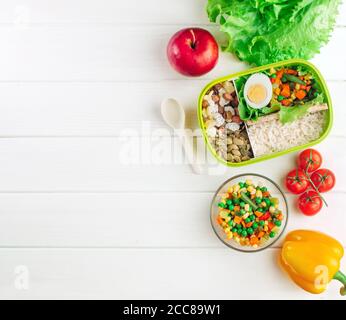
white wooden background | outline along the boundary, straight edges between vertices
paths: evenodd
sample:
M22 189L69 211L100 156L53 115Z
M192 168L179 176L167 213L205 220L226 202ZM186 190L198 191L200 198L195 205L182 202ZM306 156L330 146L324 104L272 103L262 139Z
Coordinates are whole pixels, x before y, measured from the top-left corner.
M162 0L130 1L104 0L2 0L0 8L0 298L115 298L122 299L193 298L222 299L271 298L282 299L338 298L339 283L331 283L329 291L317 297L306 293L294 285L278 267L276 261L280 245L257 254L240 254L225 248L212 233L209 220L209 206L213 193L222 182L234 174L242 172L257 172L268 176L281 183L284 175L294 165L294 154L241 169L229 169L222 175L193 175L187 165L149 165L125 166L118 162L122 131L129 128L139 131L143 121L150 121L153 128L165 128L159 114L159 104L163 98L171 96L178 98L188 110L190 127L196 127L195 108L199 92L211 79L248 68L228 54L222 54L218 66L208 75L199 79L186 79L173 72L166 61L165 46L170 36L181 27L202 26L218 35L216 27L209 24L204 9L206 0ZM288 229L307 228L325 231L346 244L345 224L346 164L346 107L345 102L346 82L346 5L343 5L331 41L313 61L325 75L333 98L336 119L331 136L318 147L325 157L325 165L337 173L338 183L334 191L326 195L330 207L314 217L304 217L294 209L294 198L289 196L291 214ZM21 265L29 271L29 288L16 286ZM342 267L346 271L346 258Z

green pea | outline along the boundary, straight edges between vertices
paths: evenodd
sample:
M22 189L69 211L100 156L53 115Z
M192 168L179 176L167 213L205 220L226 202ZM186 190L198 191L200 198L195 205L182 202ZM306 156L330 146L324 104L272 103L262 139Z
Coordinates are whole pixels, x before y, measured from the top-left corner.
M230 199L226 201L227 205L232 205L232 200Z
M247 191L246 194L248 197L251 197L251 193Z
M247 229L247 233L250 235L252 235L254 232L253 227L252 229L251 227Z
M232 227L232 232L235 233L239 232L238 231L238 229L234 227L233 229Z
M233 211L234 209L234 205L232 204L230 205L229 206L229 210Z
M239 198L237 198L233 200L234 205L235 204L239 204L240 201Z
M266 198L265 197L264 201L267 205L268 206L272 205L271 204L271 203L270 199Z
M255 220L255 214L254 216L253 214L249 216L250 220L253 221Z
M262 187L261 190L262 192L266 192L267 190L267 188L266 187Z
M271 233L269 234L270 238L274 238L275 236L275 232L271 231L273 232L269 232Z
M241 207L245 207L245 202L241 201L240 204Z
M271 78L276 78L277 76L275 73L271 75Z
M278 101L280 101L284 100L284 97L280 95L278 97Z
M246 218L245 221L245 223L250 223L251 221L251 219L250 218Z
M262 225L262 228L265 224L265 222L264 221L260 221L259 223L261 227Z
M225 204L223 203L218 203L218 206L222 208L225 208Z
M258 227L258 223L255 222L252 227L254 228L252 229L257 229Z
M245 230L244 229L241 233L242 236L245 237L247 236L247 231Z
M231 219L228 223L229 226L232 226L233 225L233 221Z
M242 229L242 225L241 224L237 224L236 227L238 229Z
M241 209L240 212L241 215L244 215L246 213L245 209Z
M275 223L276 226L280 227L282 223L281 222L280 220L276 220Z
M255 200L256 203L259 204L262 202L262 199L258 197L256 197Z
M257 208L257 211L263 213L264 211L264 209L262 208Z

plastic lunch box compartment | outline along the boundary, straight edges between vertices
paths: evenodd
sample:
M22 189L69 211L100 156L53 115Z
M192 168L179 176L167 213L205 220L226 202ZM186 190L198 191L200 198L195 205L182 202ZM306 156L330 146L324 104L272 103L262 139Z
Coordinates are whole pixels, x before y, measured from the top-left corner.
M303 149L310 147L319 143L327 137L331 129L333 121L333 112L331 100L329 92L325 82L321 74L315 66L305 60L293 59L251 69L214 80L204 88L199 98L198 107L198 119L201 130L209 150L218 161L225 165L232 167L239 167L273 158ZM222 156L216 149L215 144L212 143L206 125L205 115L203 112L204 104L207 95L212 95L215 86L224 84L228 82L233 84L234 88L233 94L239 103L240 98L237 86L238 79L245 79L253 74L263 73L267 74L272 70L289 69L290 67L295 68L300 66L310 74L318 85L320 93L323 94L323 106L325 107L323 111L324 123L320 130L321 131L318 137L305 143L289 147L285 149L270 152L262 154L255 152L256 148L256 138L254 134L250 135L249 126L256 124L257 135L263 134L260 132L262 127L264 118L258 122L257 121L260 117L254 121L240 119L243 132L241 133L247 136L249 143L251 156L247 157L240 161L234 162L235 160L229 161L228 156ZM276 121L283 130L286 125L279 124L279 114L278 111L267 116L273 117L271 121ZM222 116L215 110L214 110L219 118ZM299 121L300 117L292 122ZM214 131L220 130L217 126ZM280 136L280 131L275 135ZM216 103L213 107L219 107ZM224 147L227 148L227 140ZM225 132L229 132L228 128ZM230 149L227 153L232 151Z

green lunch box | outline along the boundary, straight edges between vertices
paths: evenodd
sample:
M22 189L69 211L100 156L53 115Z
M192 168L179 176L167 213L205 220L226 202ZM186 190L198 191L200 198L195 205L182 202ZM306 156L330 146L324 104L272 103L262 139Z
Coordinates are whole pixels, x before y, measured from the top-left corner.
M333 121L333 112L330 94L325 81L317 68L312 64L304 60L298 59L292 59L251 69L224 77L215 80L207 85L203 90L200 95L198 103L198 119L200 127L202 131L205 142L207 144L208 148L215 158L221 163L230 167L236 167L243 166L274 158L283 155L310 147L319 143L327 137L331 129ZM288 67L290 66L301 66L311 73L318 84L320 89L324 95L324 103L328 105L328 110L326 110L326 124L320 137L317 139L306 144L292 147L286 150L284 150L251 158L252 159L240 162L230 162L220 156L216 151L209 141L203 118L203 109L202 105L204 98L207 94L215 85L228 81L235 81L241 77L245 76L249 76L256 73L259 73L270 70L272 68ZM239 97L236 87L234 84L236 95Z

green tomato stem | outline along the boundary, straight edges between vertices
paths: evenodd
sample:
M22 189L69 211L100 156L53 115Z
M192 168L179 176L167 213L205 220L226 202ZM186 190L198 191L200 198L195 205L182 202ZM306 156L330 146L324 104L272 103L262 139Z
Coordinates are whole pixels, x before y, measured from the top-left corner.
M344 274L339 270L334 276L333 278L336 280L340 281L343 285L344 286L340 288L340 293L343 297L344 296L346 295L346 275Z
M312 186L313 188L322 200L326 206L327 208L328 206L328 204L324 198L321 194L318 189L315 185L310 177L309 173L306 170L306 175L308 179L308 180Z

